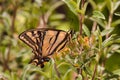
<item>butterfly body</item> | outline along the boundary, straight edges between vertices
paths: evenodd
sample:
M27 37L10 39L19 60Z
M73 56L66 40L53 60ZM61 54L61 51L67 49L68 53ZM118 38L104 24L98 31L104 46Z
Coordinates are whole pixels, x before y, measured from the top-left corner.
M65 47L66 43L68 42L70 37L70 33L60 30L52 29L45 28L41 28L39 29L33 29L25 31L19 35L19 39L23 41L25 43L30 47L33 49L34 57L34 58L29 62L34 63L37 65L41 65L39 66L44 67L44 62L48 62L50 59L49 55L50 57L53 53L58 52Z

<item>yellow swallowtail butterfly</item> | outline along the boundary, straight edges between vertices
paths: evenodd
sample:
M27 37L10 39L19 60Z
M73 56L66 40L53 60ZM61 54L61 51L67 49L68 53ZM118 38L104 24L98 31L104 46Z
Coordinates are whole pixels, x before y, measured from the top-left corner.
M50 59L50 57L49 56L55 53L56 52L57 52L64 48L66 44L69 40L71 36L72 32L73 31L68 32L61 30L52 29L46 28L42 28L38 29L33 29L25 31L19 35L19 39L21 40L25 43L30 47L33 49L34 57L31 61L31 63L35 63L36 65L40 65L42 69L44 66L44 62L48 62Z

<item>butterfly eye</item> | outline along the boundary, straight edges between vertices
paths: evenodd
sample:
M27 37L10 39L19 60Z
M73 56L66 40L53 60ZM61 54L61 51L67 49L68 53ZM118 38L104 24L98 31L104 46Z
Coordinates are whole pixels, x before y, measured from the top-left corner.
M49 62L50 58L48 57L46 57L42 59L46 62Z

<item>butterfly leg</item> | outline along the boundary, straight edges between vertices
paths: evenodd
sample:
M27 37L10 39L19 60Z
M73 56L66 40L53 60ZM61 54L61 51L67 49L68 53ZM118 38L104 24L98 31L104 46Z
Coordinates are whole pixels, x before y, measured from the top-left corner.
M44 67L44 63L40 64L40 67L43 68Z

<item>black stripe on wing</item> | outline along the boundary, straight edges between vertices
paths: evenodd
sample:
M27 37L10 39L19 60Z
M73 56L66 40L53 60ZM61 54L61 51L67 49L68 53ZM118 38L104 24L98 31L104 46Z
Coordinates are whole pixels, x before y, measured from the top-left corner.
M58 39L61 39L61 37L59 36L61 32L58 31L58 34L56 35L56 39L49 50L49 55L53 54L55 52L57 51L57 52L64 48L68 40L69 34L67 32L66 35L64 37L59 43L57 42ZM52 49L54 47L54 49ZM55 46L55 47L54 46ZM51 50L52 50L52 51Z
M28 36L25 32L23 35L22 33L19 37L20 41L21 40L33 49L36 50L37 46L36 48L35 42L29 37L29 34Z
M50 55L51 53L50 54L51 51L50 50L52 49L55 44L60 33L60 32L59 30L55 36L55 38L54 42L50 42L49 40L49 43L52 43L50 48L49 47L49 51L48 51ZM54 38L53 36L52 38Z
M37 42L36 43L38 47L37 52L42 55L42 48L44 40L44 38L46 34L46 32L37 31L37 34L40 36L37 38L36 39Z
M19 35L19 39L23 41L25 43L30 47L32 48L34 53L36 54L34 55L40 55L41 57L42 53L41 46L43 45L40 45L40 44L42 40L40 38L42 33L40 31L38 35L38 31L34 30L30 30L32 31L26 31L22 33Z

